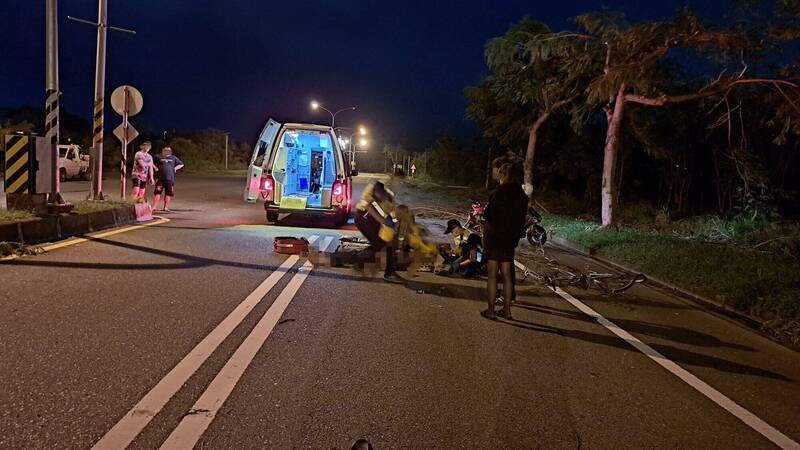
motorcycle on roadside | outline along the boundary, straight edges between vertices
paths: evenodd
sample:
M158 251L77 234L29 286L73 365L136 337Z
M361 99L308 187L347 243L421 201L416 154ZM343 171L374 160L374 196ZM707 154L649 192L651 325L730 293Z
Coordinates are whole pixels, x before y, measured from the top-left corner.
M540 225L543 219L542 215L535 209L529 205L527 212L526 221L524 228L524 236L531 245L543 248L547 240L547 231ZM483 230L484 215L486 204L478 202L472 202L471 207L466 220L466 227L475 232L482 234Z
M543 219L540 213L533 208L529 206L528 209L525 227L525 236L531 245L543 248L547 240L547 232L540 224Z
M484 203L473 201L471 205L470 211L467 216L466 223L466 227L471 230L482 235L484 218L483 217L486 205Z

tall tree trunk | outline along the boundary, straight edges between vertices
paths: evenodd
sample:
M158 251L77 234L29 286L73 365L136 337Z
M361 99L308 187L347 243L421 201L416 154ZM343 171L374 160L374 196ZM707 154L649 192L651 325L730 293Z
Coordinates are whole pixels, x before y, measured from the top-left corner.
M625 86L623 83L620 87L614 103L613 110L609 112L610 119L608 125L604 151L604 157L602 177L601 200L601 210L602 226L607 227L612 226L615 221L614 210L615 188L614 177L616 170L618 155L618 148L623 115L626 101L625 98Z
M621 192L623 188L623 183L624 171L628 155L625 147L620 143L617 148L617 154L615 166L614 181L614 188L613 186L614 197L613 204L618 206L621 202Z
M524 162L524 180L523 189L528 196L531 196L533 192L533 178L534 158L539 130L543 124L550 116L550 111L546 112L543 112L529 129L528 142Z

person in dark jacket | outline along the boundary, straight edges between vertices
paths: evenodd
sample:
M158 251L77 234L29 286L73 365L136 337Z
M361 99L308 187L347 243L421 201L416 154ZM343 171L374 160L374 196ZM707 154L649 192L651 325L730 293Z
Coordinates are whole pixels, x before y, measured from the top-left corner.
M511 319L511 301L513 297L513 287L514 253L524 228L528 202L528 198L523 191L512 163L506 163L498 168L498 177L500 185L490 196L488 204L484 212L484 218L486 222L484 230L484 256L487 261L487 271L488 309L481 313L487 318L496 319L494 307L497 294L497 280L498 268L502 274L504 295L502 316L507 319Z
M354 221L357 228L367 239L371 243L368 251L371 257L384 248L386 249L386 261L384 279L389 282L399 283L405 281L396 272L394 241L386 242L380 236L381 227L385 226L395 229L395 223L392 216L396 214L396 209L393 193L378 180L367 185L358 204L354 216Z
M522 180L524 175L521 160L515 155L511 154L507 154L496 158L492 161L492 180L500 185L499 171L500 167L507 163L512 164L512 177L518 180ZM511 301L513 304L516 300L516 271L512 269L512 294ZM502 303L505 297L498 295L496 303Z

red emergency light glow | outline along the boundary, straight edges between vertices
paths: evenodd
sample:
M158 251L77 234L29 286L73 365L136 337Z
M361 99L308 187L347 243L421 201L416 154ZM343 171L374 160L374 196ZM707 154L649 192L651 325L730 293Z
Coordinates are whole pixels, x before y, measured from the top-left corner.
M274 181L272 177L268 176L269 177L264 177L262 180L262 190L269 191L273 191L274 189Z

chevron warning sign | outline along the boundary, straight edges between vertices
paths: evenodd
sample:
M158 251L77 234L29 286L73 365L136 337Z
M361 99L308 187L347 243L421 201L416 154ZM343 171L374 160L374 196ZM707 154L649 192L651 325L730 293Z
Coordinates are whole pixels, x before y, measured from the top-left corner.
M30 175L31 139L28 135L6 135L5 138L5 193L28 193L32 192L31 185L33 181Z

